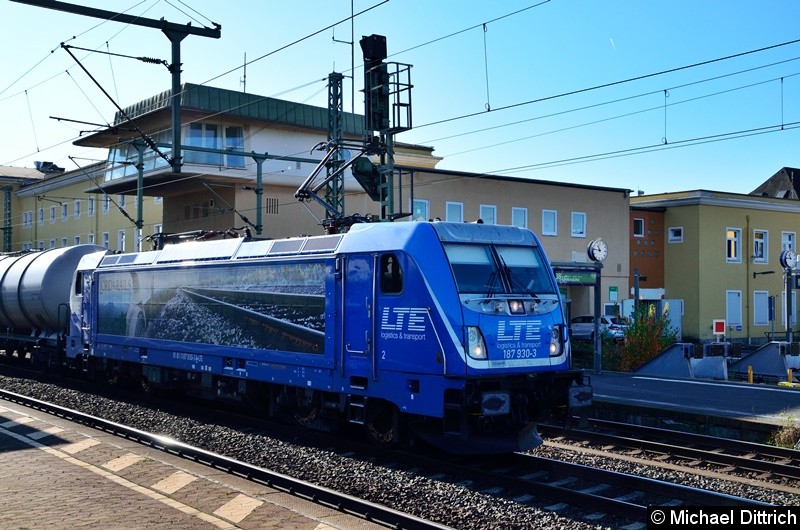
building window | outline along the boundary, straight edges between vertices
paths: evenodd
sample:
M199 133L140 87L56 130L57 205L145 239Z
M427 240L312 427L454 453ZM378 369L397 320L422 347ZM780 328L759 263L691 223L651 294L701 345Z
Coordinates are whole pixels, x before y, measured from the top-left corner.
M121 209L125 208L126 204L126 196L121 194L119 196L118 194L118 199L117 203L119 207Z
M216 124L196 123L191 123L185 138L186 146L215 149L222 148L220 127ZM206 164L211 165L222 166L222 161L221 154L217 153L200 152L187 149L183 152L186 163Z
M93 245L95 242L95 236L93 232L89 232L87 236L87 243Z
M78 235L74 237L74 245L80 245L81 243L81 237L82 236Z
M62 222L66 222L68 219L68 206L67 204L63 204L61 205L62 213Z
M429 201L424 199L414 199L412 205L412 220L417 221L427 221L429 218Z
M156 204L162 204L163 202L163 197L157 196L158 197L153 197L153 203Z
M586 212L572 212L571 219L572 217L571 233L572 237L586 237Z
M486 224L497 224L496 213L496 206L492 205L480 205L479 214L479 218Z
M645 224L643 218L634 218L633 223L633 237L645 237Z
M74 203L74 219L80 219L81 211L81 201L79 200L75 200Z
M111 248L110 247L110 237L108 232L103 232L102 235L102 246L107 249Z
M44 208L39 207L41 208L38 209L38 224L40 225L44 224Z
M54 249L52 248L56 248L56 241L55 239L51 239L49 248Z
M109 212L110 206L110 196L106 194L106 195L103 196L102 211L103 214L107 214Z
M726 260L730 263L741 263L741 229L737 228L726 228Z
M792 250L796 252L796 232L782 232L781 247L781 251L788 250Z
M463 203L457 202L451 202L447 201L445 208L445 218L447 222L456 222L460 223L464 221L463 212Z
M23 212L22 221L23 228L30 228L33 224L33 212L31 211L25 211L27 212Z
M726 293L726 322L728 326L742 326L742 300L741 291L737 290L728 290Z
M68 245L68 241L66 237L62 237L64 238L61 238L61 247L67 247Z
M225 134L224 143L226 151L231 152L244 153L244 141L243 128L234 126L225 126ZM224 158L226 167L239 168L245 168L245 156L239 155L228 155L226 154Z
M87 214L89 217L93 217L95 213L96 198L92 197L91 197L87 199Z
M45 242L42 240L41 239L38 243L38 249L40 250L44 250L45 248Z
M49 220L51 224L54 224L56 220L56 208L54 205L50 206L50 213Z
M753 239L753 259L755 263L768 263L768 231L764 230L754 230Z
M753 322L755 326L767 326L770 324L769 315L769 291L754 291L753 296Z
M186 141L188 146L222 150L244 153L244 135L242 127L232 126L224 126L208 123L193 123L189 125ZM240 155L223 155L219 153L211 153L194 151L190 149L185 149L185 158L187 163L204 164L237 168L245 168L245 157Z
M528 213L527 208L512 207L511 218L511 224L518 227L527 228L528 226Z
M542 235L549 236L557 236L557 211L553 210L542 210Z
M668 243L683 243L683 227L668 227Z
M125 252L126 246L126 231L124 230L118 230L117 250L121 252Z

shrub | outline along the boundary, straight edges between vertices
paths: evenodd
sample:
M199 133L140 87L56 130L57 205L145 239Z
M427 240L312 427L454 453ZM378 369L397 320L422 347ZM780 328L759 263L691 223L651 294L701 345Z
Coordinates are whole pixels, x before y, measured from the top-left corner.
M603 339L603 365L608 369L629 372L637 368L658 354L676 341L677 332L671 325L666 313L669 306L665 306L663 314L657 314L654 305L640 304L633 316L632 320L625 333L625 340L617 343L612 340Z
M783 415L783 426L773 435L773 444L779 447L796 448L800 445L800 423L793 417L789 415Z

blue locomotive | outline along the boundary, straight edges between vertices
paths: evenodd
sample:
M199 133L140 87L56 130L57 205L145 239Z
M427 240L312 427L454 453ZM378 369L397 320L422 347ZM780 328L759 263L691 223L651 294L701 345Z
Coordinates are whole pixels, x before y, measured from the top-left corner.
M124 378L137 381L148 391L177 390L199 398L237 402L314 428L333 429L346 423L360 425L374 442L392 445L408 436L428 441L453 452L477 453L532 449L541 443L535 421L559 416L591 403L591 389L581 370L572 369L569 335L554 275L537 237L529 230L509 226L437 222L357 223L346 233L272 240L236 238L168 245L159 250L122 254L87 245L27 253L0 259L0 318L6 326L6 351L31 343L30 356L34 363L78 368L93 378L112 382Z

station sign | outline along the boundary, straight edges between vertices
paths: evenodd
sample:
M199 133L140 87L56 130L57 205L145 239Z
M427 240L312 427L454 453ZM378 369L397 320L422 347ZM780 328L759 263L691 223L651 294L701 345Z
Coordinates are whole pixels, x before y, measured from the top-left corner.
M587 285L592 286L596 285L598 276L597 272L587 271L575 271L555 270L556 281L560 285Z

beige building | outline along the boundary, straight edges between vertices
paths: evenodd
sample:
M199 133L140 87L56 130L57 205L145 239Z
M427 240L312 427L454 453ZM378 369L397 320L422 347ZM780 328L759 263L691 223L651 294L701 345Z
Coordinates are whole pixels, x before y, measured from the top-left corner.
M594 270L587 255L588 242L601 237L608 244L608 256L601 270L600 300L603 314L613 314L627 289L629 277L628 227L629 221L629 190L625 189L575 185L546 181L439 170L418 170L408 167L400 167L410 180L403 196L414 198L409 204L413 219L438 219L457 222L472 222L480 219L486 223L524 226L529 228L538 236L557 271L577 268ZM585 285L563 285L562 290L571 302L571 315L594 314L594 289Z
M157 232L248 230L253 236L275 238L323 232L324 208L314 201L299 201L294 194L313 171L325 152L313 149L328 138L328 109L187 83L181 95L182 139L182 164L178 172L171 167L170 92L159 94L124 110L149 137L149 143L127 131L122 137L125 120L118 116L114 129L81 138L76 144L109 149L109 162L52 176L19 188L11 209L22 222L14 231L14 250L91 243L132 252L140 241ZM397 143L394 150L394 200L399 222L434 219L519 225L531 228L540 238L550 259L564 266L591 267L586 250L590 240L604 238L609 249L599 290L605 312L614 312L629 283L629 189L577 185L435 169L440 160L433 155L433 148ZM379 216L381 205L371 200L351 175L344 181L345 213ZM575 315L594 311L594 289L585 285L562 285ZM362 117L344 112L342 125L344 139L359 143L364 137Z

